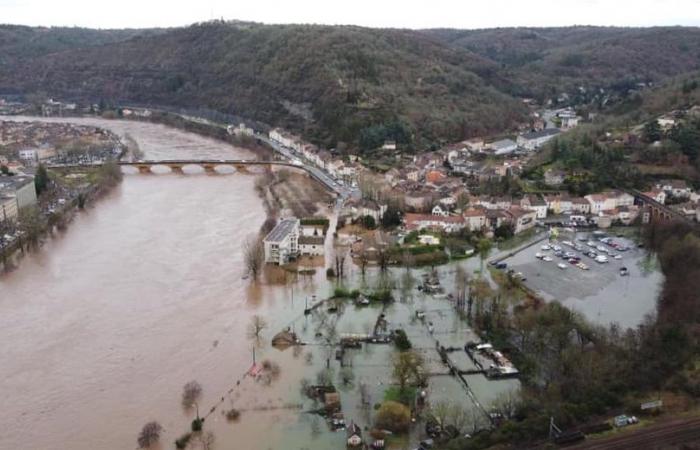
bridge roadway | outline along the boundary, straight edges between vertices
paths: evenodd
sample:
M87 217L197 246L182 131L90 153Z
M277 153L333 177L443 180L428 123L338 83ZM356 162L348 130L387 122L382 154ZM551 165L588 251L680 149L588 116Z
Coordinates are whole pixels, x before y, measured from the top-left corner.
M177 159L175 160L150 160L128 161L117 161L118 166L136 167L140 173L151 173L151 168L155 166L162 166L169 167L173 172L182 173L183 166L199 166L209 173L214 173L217 166L223 166L233 167L239 170L244 171L247 166L262 166L266 167L275 166L281 166L304 170L314 179L336 194L342 195L342 189L336 182L329 177L325 176L319 176L317 171L303 164L295 164L289 161L269 160L265 161L253 160L193 160ZM48 167L52 169L69 168L80 168L99 167L104 163L87 163L85 164L76 164L54 165Z

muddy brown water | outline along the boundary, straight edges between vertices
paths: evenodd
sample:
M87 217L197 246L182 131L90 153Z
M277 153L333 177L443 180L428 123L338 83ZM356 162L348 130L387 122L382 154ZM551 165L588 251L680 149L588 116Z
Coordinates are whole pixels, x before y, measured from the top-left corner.
M0 434L0 449L133 449L142 424L156 419L164 426L161 448L174 448L173 441L188 429L195 411L184 411L180 403L181 386L195 378L205 387L199 406L202 416L215 404L218 408L207 419L205 428L216 433L217 448L258 449L299 448L315 449L344 448L344 433L331 433L319 418L290 407L302 401L299 379L312 378L323 364L322 349L313 346L280 352L266 345L256 351L258 361L268 358L281 366L281 377L268 386L241 376L251 366L253 346L246 329L252 315L260 314L270 322L263 341L291 322L306 338L313 339L313 326L303 317L304 299L316 294L320 299L332 293L322 265L314 276L299 279L294 285L255 284L244 278L241 244L247 235L257 232L265 217L262 203L254 191L255 175L213 175L193 174L126 175L123 183L105 198L80 214L64 233L54 236L38 251L23 258L17 269L0 277L0 419L5 431ZM69 119L77 123L105 127L120 134L129 133L138 141L147 158L250 158L251 153L205 138L158 125L97 119ZM357 372L379 386L387 380L375 376L385 369L362 369L364 359L383 352L380 347L357 357ZM514 386L509 382L490 383L481 379L475 394L487 397ZM343 331L360 332L378 313L369 311L349 320ZM458 384L437 383L433 390L448 398L467 399ZM233 406L244 411L239 422L229 424L221 412ZM408 322L413 306L397 306L397 320ZM438 306L429 299L421 299L415 308L431 309ZM347 409L357 418L356 401L348 392ZM348 278L356 281L360 277L358 268L348 264ZM476 258L465 262L472 270L479 265ZM304 360L307 353L315 353L312 366Z
M0 391L1 448L62 449L133 449L139 428L148 420L157 419L164 427L163 446L170 449L176 436L187 430L193 413L181 410L180 395L183 384L195 378L204 386L201 414L228 392L251 363L251 344L246 335L246 326L254 313L268 317L273 328L276 316L284 318L288 293L282 287L251 287L250 280L243 280L242 240L258 230L265 217L263 207L254 190L254 175L127 175L119 188L77 217L66 232L48 240L40 250L23 258L16 270L0 278ZM89 119L76 121L132 134L149 158L251 158L251 153L212 140L157 125ZM244 448L275 448L276 435L266 435L268 423L298 420L291 411L281 410L243 415L240 426L228 427L216 413L211 420L221 447L236 442ZM297 388L278 383L258 393L244 382L235 394L238 408L283 404ZM287 353L278 358L288 371L293 371L294 361Z

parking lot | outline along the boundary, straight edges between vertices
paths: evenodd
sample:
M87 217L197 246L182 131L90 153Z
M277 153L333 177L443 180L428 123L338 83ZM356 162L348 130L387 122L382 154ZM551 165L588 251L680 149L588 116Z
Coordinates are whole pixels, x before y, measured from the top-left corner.
M582 233L563 233L558 239L550 242L544 241L527 248L504 261L509 269L522 274L526 285L547 301L557 300L583 313L589 320L603 324L616 322L624 326L634 326L641 322L644 316L655 309L655 304L662 277L651 258L630 239L606 234ZM583 254L592 250L599 256L604 254L606 262L599 262L593 257ZM576 265L571 256L579 259L582 264ZM622 275L621 268L626 268L628 274ZM599 239L610 239L607 244Z

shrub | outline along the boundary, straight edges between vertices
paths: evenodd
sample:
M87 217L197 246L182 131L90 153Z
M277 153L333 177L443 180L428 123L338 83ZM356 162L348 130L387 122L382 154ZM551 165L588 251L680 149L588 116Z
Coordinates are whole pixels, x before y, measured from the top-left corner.
M202 430L203 426L204 419L202 418L197 418L193 420L191 424L191 428L193 432L198 432Z
M240 411L234 408L232 408L232 409L226 412L226 416L227 420L232 421L238 420L240 416Z
M371 230L376 228L377 225L375 220L374 217L370 216L371 215L368 215L361 217L360 221L362 225L366 228Z
M401 351L406 351L411 349L412 345L405 332L402 328L395 331L395 337L394 342L397 348Z
M401 403L393 401L385 401L378 410L375 420L375 424L378 428L390 430L390 431L399 433L408 431L411 420L411 414L409 408L405 405Z
M175 441L175 445L177 449L181 450L186 448L188 444L191 439L192 435L191 433L186 433L180 437Z

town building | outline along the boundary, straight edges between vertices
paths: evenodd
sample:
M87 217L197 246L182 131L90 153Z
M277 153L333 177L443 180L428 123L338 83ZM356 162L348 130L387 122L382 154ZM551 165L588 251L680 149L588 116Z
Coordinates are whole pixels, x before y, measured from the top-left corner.
M666 196L666 192L663 190L656 188L654 188L649 191L643 193L643 194L661 204L665 204Z
M282 219L263 240L265 258L265 262L282 265L287 263L296 258L299 253L299 239L300 221L296 218Z
M35 185L33 177L25 175L17 175L13 176L0 176L0 220L12 220L16 219L20 211L25 208L36 204L37 200Z
M547 203L538 195L525 195L520 202L520 206L525 209L535 211L537 219L545 219L547 216Z
M345 214L355 219L367 216L372 217L376 223L380 222L388 207L388 204L381 204L373 200L363 199L350 199L345 204Z
M448 233L458 231L465 227L465 219L461 216L440 216L429 214L423 214L407 213L404 218L405 226L408 231L428 229L435 230L440 230Z
M306 256L320 256L325 254L325 236L313 236L303 235L298 238L298 245L300 254Z
M510 139L504 139L496 141L489 144L487 144L487 148L493 151L497 155L503 155L511 153L517 151L517 143Z
M549 128L524 134L517 137L516 142L522 148L530 151L535 150L548 141L557 136L561 132L555 128Z
M477 231L481 230L486 227L488 223L486 213L484 209L478 208L471 208L464 211L462 215L464 217L465 221L466 228L470 231Z
M511 220L513 227L514 234L518 234L533 228L536 224L536 219L537 213L534 211L521 208L513 205L507 212L511 216Z
M671 180L663 180L656 183L655 187L662 190L666 192L667 196L670 196L680 198L685 198L690 197L693 191L691 187L688 186L685 180L673 179Z

